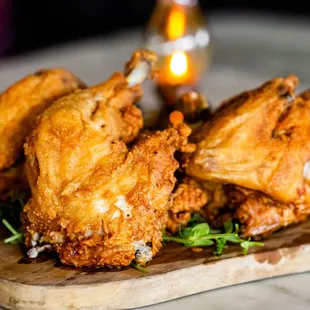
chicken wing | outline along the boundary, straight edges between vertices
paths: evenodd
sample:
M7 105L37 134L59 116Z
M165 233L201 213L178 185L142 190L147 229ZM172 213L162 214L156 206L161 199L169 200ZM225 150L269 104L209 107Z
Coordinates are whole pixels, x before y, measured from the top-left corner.
M141 51L134 54L132 60L136 65L127 64L128 77L117 72L106 82L64 97L56 102L39 117L35 129L27 139L25 147L27 173L32 192L32 197L24 210L23 217L27 246L47 243L51 244L59 254L63 263L76 266L98 266L102 265L127 266L134 258L141 266L151 259L161 247L161 229L167 218L167 204L176 180L173 174L179 165L174 156L175 151L187 152L194 149L186 142L191 130L181 122L173 121L174 125L163 131L141 134L130 150L126 144L132 142L137 136L144 123L140 110L133 105L142 95L140 83L154 67L154 54L146 51ZM41 249L35 248L30 251L30 256L35 255Z
M197 144L197 148L194 154L190 157L186 171L188 175L204 180L235 184L251 189L260 191L285 204L302 200L306 193L307 181L303 172L310 158L310 103L300 97L296 98L294 92L298 81L296 76L290 76L286 78L276 78L266 83L257 89L243 93L223 103L219 110L202 128L193 139Z
M0 95L0 170L10 167L23 151L23 145L27 136L32 129L35 118L41 113L56 99L77 89L83 87L83 83L70 72L63 69L53 69L49 70L41 70L33 74L26 77L13 85Z

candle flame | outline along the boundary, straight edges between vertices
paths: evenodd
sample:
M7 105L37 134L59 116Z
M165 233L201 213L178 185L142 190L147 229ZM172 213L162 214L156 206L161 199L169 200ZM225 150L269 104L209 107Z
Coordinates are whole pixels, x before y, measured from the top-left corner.
M181 51L177 51L171 56L170 65L170 69L172 73L176 76L181 76L185 74L187 72L188 68L188 61L186 53Z

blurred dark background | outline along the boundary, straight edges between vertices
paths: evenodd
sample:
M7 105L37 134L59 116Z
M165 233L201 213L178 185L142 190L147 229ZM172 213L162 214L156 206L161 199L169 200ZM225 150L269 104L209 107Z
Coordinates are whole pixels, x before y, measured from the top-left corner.
M80 39L92 36L113 34L113 32L145 24L149 17L155 4L155 0L55 0L51 1L45 0L0 0L0 53L1 57L14 55L27 52L68 41ZM299 15L309 16L310 9L307 8L307 1L297 0L293 2L285 2L265 0L255 1L242 1L200 0L201 8L209 13L224 11L249 10L257 12L257 14L265 13Z

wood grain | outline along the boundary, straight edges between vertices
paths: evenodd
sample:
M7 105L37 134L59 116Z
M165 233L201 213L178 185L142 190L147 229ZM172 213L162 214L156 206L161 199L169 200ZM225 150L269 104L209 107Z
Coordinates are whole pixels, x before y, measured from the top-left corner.
M266 240L263 248L253 248L247 256L243 256L238 246L231 246L222 257L216 257L212 255L212 248L198 253L187 248L173 244L166 245L148 267L149 273L145 274L133 269L128 269L120 271L102 271L94 272L90 270L65 269L55 266L55 259L35 264L17 264L22 256L22 252L18 246L0 244L1 255L0 260L0 305L9 309L46 310L79 309L83 310L118 309L126 309L144 306L226 286L282 275L310 271L310 220L300 225L291 227L275 234Z

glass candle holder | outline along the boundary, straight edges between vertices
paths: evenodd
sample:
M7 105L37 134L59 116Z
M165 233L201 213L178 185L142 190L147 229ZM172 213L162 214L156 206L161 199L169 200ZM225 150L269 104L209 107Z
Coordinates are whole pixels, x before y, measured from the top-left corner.
M155 51L158 56L158 66L159 72L157 82L161 87L192 85L196 85L199 81L201 76L208 67L210 60L210 33L208 25L201 11L197 0L158 0L144 34L145 47Z

